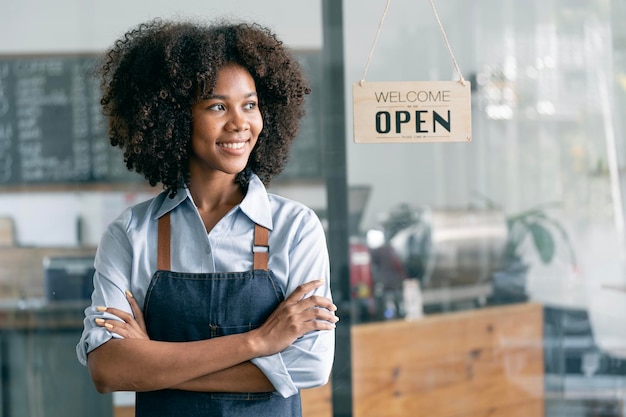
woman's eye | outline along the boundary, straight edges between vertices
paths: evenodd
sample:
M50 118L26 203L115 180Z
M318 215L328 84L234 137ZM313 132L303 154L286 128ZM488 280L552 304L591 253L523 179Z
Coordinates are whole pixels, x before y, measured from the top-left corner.
M220 103L216 104L215 104L208 107L210 110L220 111L224 111L225 110L225 106L222 104L218 104Z
M244 107L245 109L250 110L256 108L257 104L256 102L248 102L250 103L246 103L246 105Z

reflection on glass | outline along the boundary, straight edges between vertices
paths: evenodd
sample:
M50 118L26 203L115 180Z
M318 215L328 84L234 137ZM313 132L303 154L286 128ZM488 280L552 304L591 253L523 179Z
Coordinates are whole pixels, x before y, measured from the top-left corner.
M404 371L416 378L410 389L387 380L406 404L430 404L429 415L436 415L440 397L465 406L465 412L482 400L506 415L518 415L503 407L508 392L533 392L527 403L540 402L518 414L556 416L623 415L626 353L626 291L623 194L624 128L619 114L623 113L626 93L619 81L624 78L624 28L618 23L626 11L621 4L590 0L571 2L563 0L525 2L484 0L470 3L455 0L437 6L464 77L472 81L473 142L469 144L348 145L349 183L369 185L372 191L353 241L366 246L370 254L371 292L353 291L359 314L355 335L377 326L382 338L403 338L393 345L406 358L385 361L401 380ZM455 75L428 4L404 1L390 7L367 78L392 81L449 80ZM500 389L501 404L493 397L446 396L437 379L448 375L446 365L430 370L405 365L408 357L418 360L418 354L404 349L405 342L417 351L430 347L434 334L451 344L469 343L465 371L480 363L508 376ZM482 321L490 311L504 319L518 308L538 306L542 317L518 321L519 334L501 332L496 321L490 322L494 331L491 345L485 344L480 331L470 336L458 327L459 334L429 333L428 324L445 320L464 322L468 316ZM346 2L347 79L358 81L371 39L377 20L357 18L358 9L369 8L372 15L380 16L371 2ZM358 381L377 371L364 363L373 359L354 346L354 395L372 395L378 385ZM475 384L490 385L494 381L477 374L449 381L447 389L460 391ZM381 334L401 324L421 334L410 340L405 335ZM539 333L525 332L520 328L534 324ZM484 362L488 351L500 360ZM517 354L501 350L517 344ZM386 378L381 365L379 378Z

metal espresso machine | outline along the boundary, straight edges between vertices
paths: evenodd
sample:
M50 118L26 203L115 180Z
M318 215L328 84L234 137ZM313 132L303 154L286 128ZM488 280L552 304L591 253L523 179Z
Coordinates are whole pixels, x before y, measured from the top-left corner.
M395 220L388 220L385 226L386 245L404 268L405 280L417 280L421 289L421 297L424 308L437 306L443 310L452 309L470 303L474 306L484 305L493 289L492 282L493 273L503 268L508 235L506 216L499 210L434 209L429 207L414 209L404 208L396 216ZM382 286L395 293L401 289L398 284L388 283L384 277Z

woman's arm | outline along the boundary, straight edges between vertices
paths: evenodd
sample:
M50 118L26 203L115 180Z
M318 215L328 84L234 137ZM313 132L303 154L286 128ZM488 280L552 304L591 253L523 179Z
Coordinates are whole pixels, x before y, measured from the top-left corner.
M277 354L254 358L251 362L264 372L280 394L285 397L296 394L300 389L311 388L325 384L328 380L333 363L335 342L334 331L309 332ZM298 218L290 219L291 233L285 236L276 231L272 236L283 244L274 244L273 247L284 251L284 255L288 260L288 269L282 271L279 264L275 270L280 274L288 275L286 291L287 295L312 277L324 279L324 284L315 289L313 294L324 298L331 299L329 276L330 272L328 254L323 227L318 219L310 209L299 213ZM275 228L281 231L289 229L283 225ZM270 269L272 269L272 260L270 256Z
M275 391L274 387L260 369L248 361L224 370L216 372L194 379L173 387L175 389L192 391L213 392L270 392Z
M255 371L247 365L241 368L229 369L257 357L271 355L282 350L304 334L319 330L333 330L336 319L334 313L335 308L330 299L323 297L306 295L322 285L323 281L311 281L300 286L282 302L262 326L249 332L194 342L162 342L150 340L138 330L141 326L129 313L113 308L99 309L116 316L120 319L100 319L96 323L124 339L111 339L89 353L88 364L92 378L99 392L123 391L149 391L193 384L197 391L200 383L217 383L216 379L203 376L222 371L231 377ZM229 380L231 388L234 382Z

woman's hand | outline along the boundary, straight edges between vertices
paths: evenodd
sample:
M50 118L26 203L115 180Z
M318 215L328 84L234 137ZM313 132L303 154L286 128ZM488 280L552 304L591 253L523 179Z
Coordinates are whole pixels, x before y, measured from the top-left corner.
M322 285L325 281L315 280L301 285L280 304L260 328L253 330L255 347L259 350L259 357L276 353L291 345L298 338L311 331L336 329L335 323L339 320L335 313L337 308L330 299L320 296L313 295L307 297L306 295Z
M97 307L97 311L110 313L122 320L96 318L96 324L127 339L149 339L146 329L142 311L136 300L129 291L126 291L126 297L130 305L133 315L119 309L110 307Z

